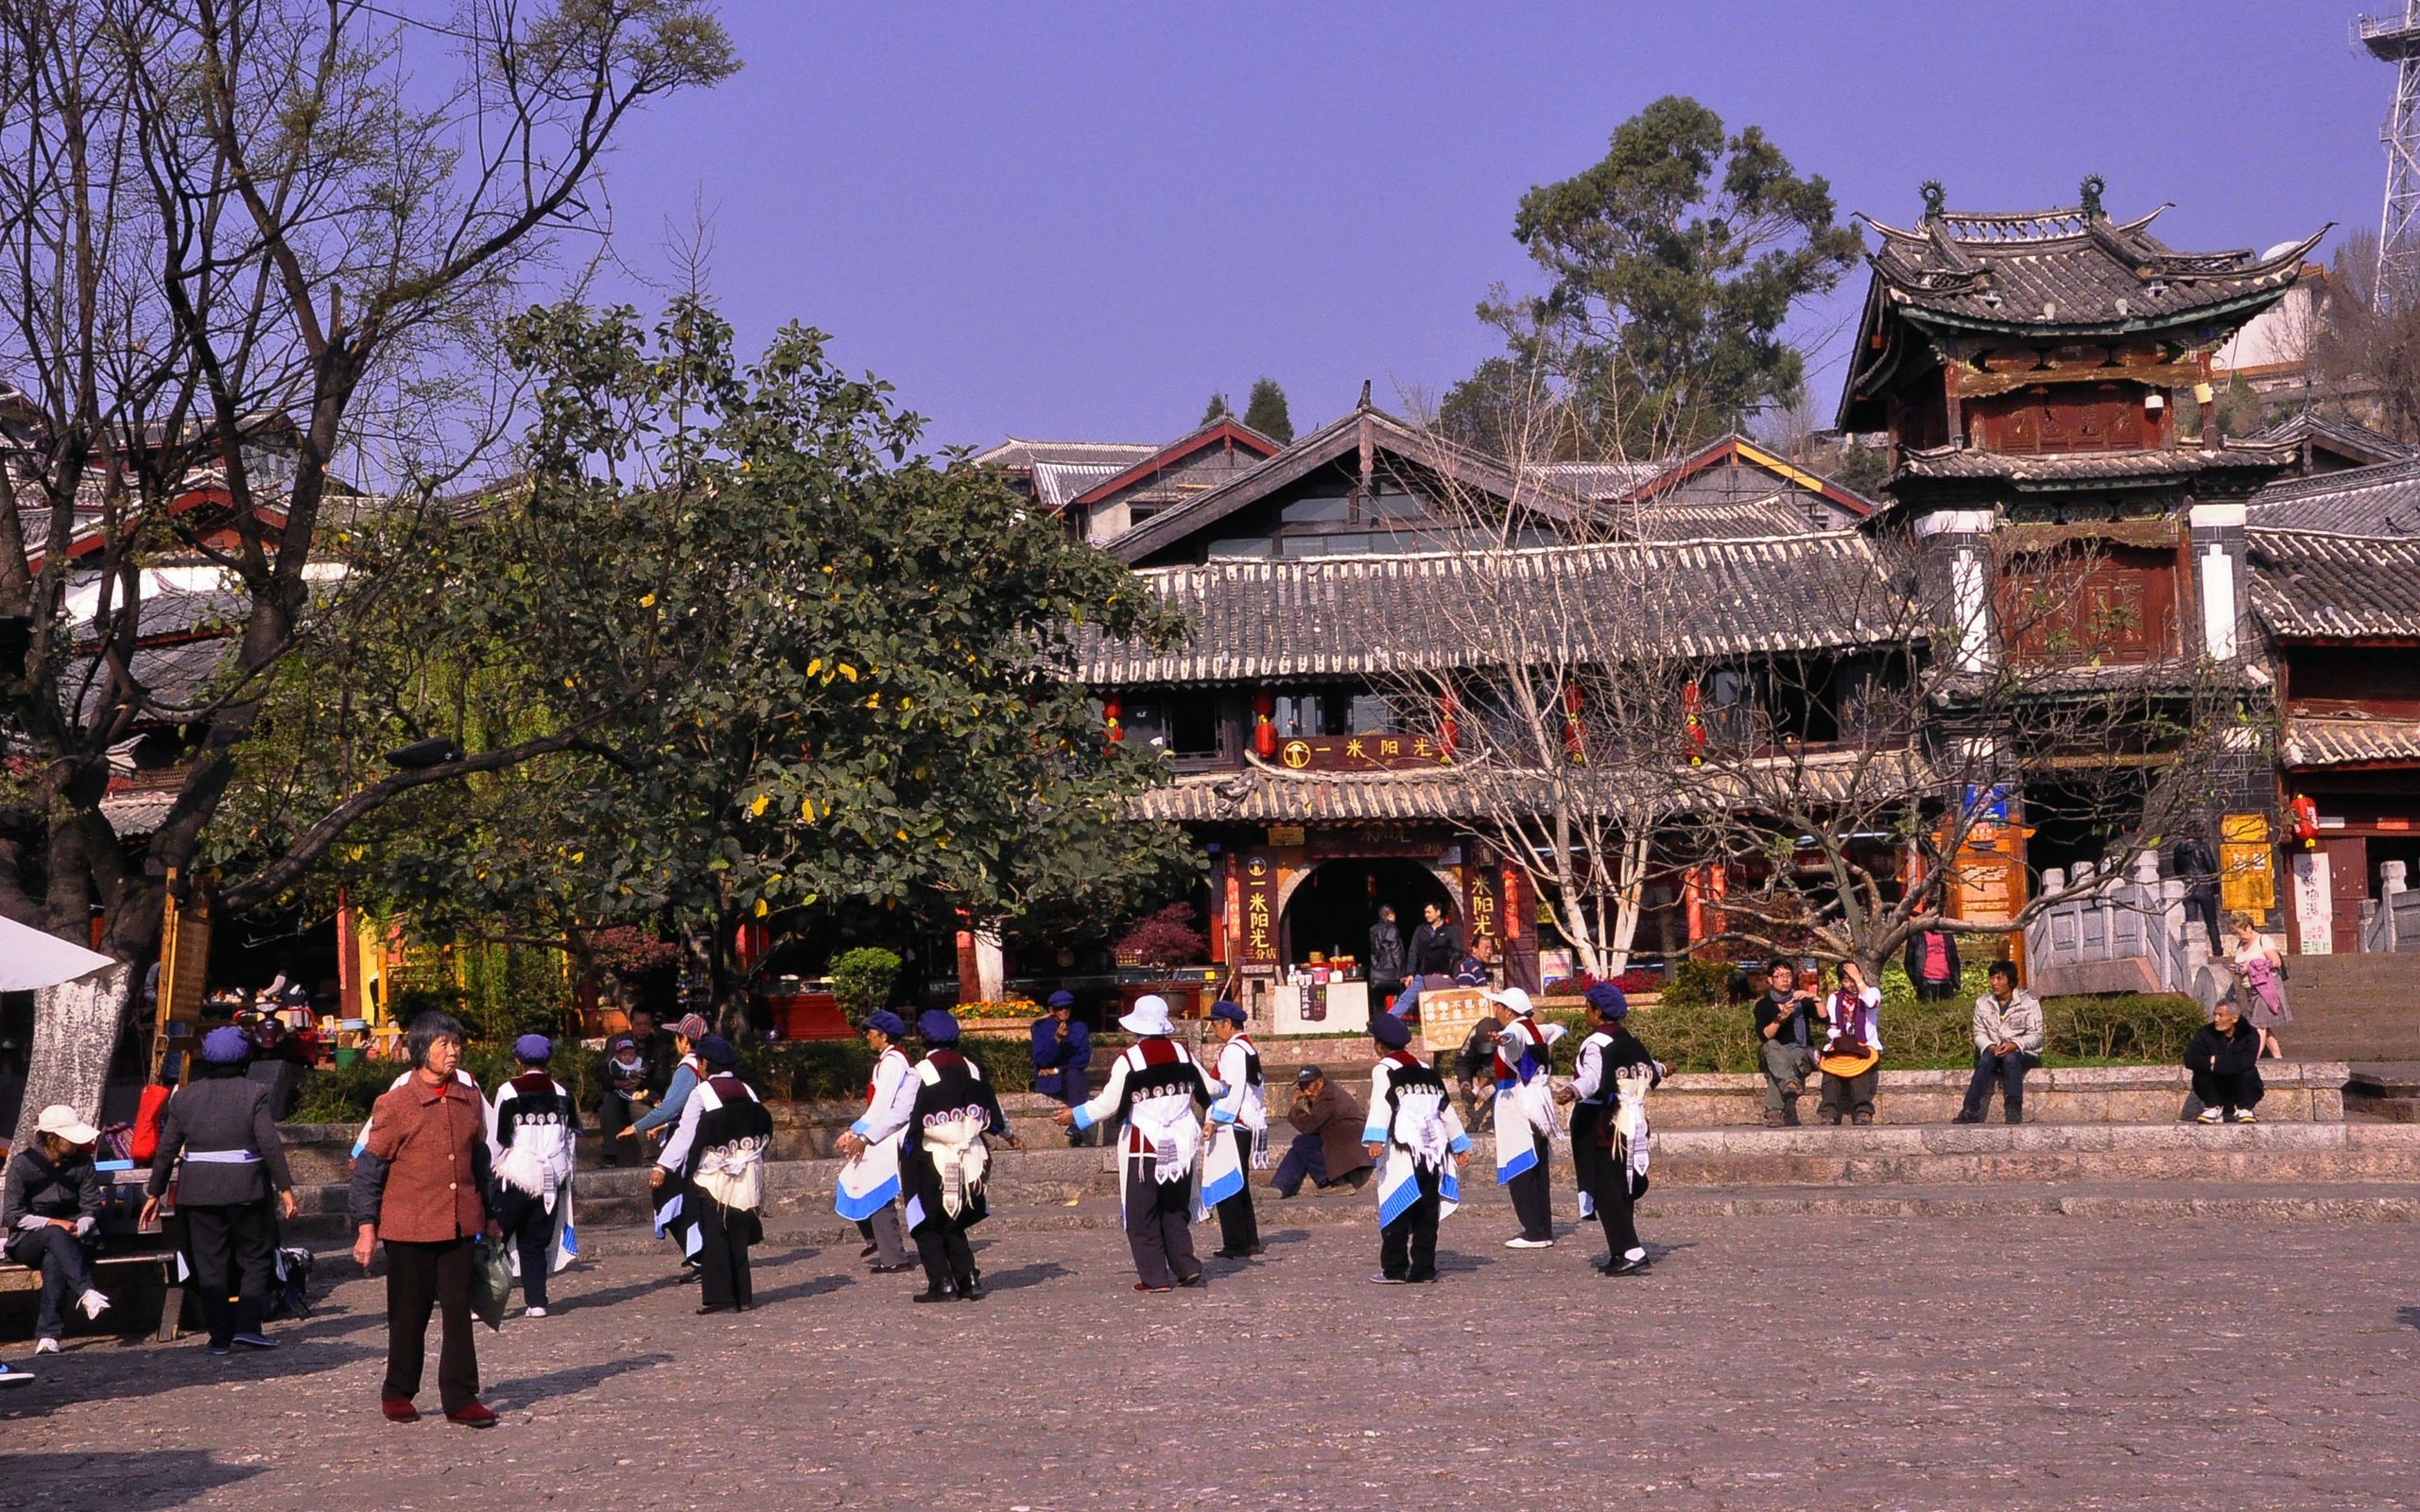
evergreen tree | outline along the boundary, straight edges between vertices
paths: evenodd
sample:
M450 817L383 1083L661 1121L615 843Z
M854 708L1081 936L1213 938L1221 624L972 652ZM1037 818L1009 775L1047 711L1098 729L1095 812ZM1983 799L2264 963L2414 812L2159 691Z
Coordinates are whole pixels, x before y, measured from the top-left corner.
M1233 414L1227 396L1223 393L1214 392L1211 396L1197 428L1209 425Z
M1284 390L1274 380L1263 376L1255 381L1250 393L1242 423L1284 444L1290 444L1295 434Z

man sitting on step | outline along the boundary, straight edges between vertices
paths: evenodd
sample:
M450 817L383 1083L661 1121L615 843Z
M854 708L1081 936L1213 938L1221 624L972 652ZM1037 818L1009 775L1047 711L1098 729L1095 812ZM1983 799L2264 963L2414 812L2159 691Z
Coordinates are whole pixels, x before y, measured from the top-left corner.
M2031 1068L2039 1064L2047 1039L2043 1008L2033 994L2017 987L2014 963L2003 960L1993 963L1989 972L1990 989L1976 1000L1972 1023L1976 1052L1974 1071L1961 1112L1952 1121L1961 1124L1981 1124L1994 1081L2001 1085L2006 1124L2022 1124L2024 1076Z
M2187 1046L2184 1061L2191 1075L2193 1096L2204 1106L2198 1120L2204 1125L2225 1122L2254 1124L2253 1108L2265 1093L2257 1066L2263 1040L2259 1032L2241 1019L2231 998L2218 1003L2212 1022L2197 1030Z

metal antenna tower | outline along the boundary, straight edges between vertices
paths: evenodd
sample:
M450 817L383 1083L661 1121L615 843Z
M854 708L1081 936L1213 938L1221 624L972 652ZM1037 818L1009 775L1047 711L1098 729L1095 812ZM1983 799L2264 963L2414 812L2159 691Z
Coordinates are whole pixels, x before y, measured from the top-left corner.
M2378 246L2378 266L2373 300L2383 307L2393 290L2411 288L2414 276L2420 274L2420 0L2407 0L2401 16L2360 16L2354 25L2354 40L2377 59L2396 64L2398 73L2394 104L2382 135L2389 159Z

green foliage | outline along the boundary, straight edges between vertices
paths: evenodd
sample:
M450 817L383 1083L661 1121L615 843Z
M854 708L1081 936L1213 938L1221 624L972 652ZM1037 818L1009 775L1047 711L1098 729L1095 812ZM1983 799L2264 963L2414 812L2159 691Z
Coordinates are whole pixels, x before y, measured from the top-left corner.
M1671 971L1661 991L1660 1000L1663 1004L1678 1006L1701 1007L1720 1004L1727 998L1735 968L1730 962L1691 957L1681 960Z
M394 611L386 636L350 665L294 679L273 723L291 737L258 775L260 791L340 794L393 745L441 730L473 749L534 735L566 739L562 753L398 804L370 822L329 877L378 911L407 911L424 933L570 939L603 925L683 926L704 940L725 1002L737 976L731 945L739 923L798 911L1011 918L1100 886L1193 865L1178 831L1126 822L1129 799L1166 775L1150 754L1108 744L1089 696L1070 677L1080 639L1094 633L1165 647L1183 621L1114 558L1071 540L989 470L914 454L922 421L891 405L888 386L834 368L820 332L790 325L752 367L735 360L729 327L702 301L682 300L648 332L631 309L530 309L508 330L510 358L535 385L525 484L474 510L431 511L364 537ZM253 846L321 810L303 801L254 813Z
M835 994L853 1023L862 1023L867 1016L888 1005L903 961L895 952L876 947L860 947L845 952L832 961L829 971Z
M1727 135L1720 117L1693 99L1667 95L1617 128L1603 160L1569 179L1532 189L1519 205L1512 232L1550 281L1543 295L1516 299L1500 290L1480 307L1480 316L1506 332L1512 362L1484 381L1500 387L1512 372L1549 374L1585 417L1594 450L1635 456L1668 455L1739 427L1753 412L1795 403L1805 388L1804 358L1779 333L1796 301L1833 289L1858 260L1862 245L1855 230L1836 225L1834 198L1824 178L1800 175L1756 127ZM1442 410L1482 416L1497 406L1457 389Z
M1295 435L1286 396L1281 387L1273 380L1264 376L1256 380L1250 390L1247 407L1242 419L1244 424L1284 444L1290 444Z
M1214 392L1210 397L1197 428L1205 427L1233 413L1227 397L1224 393Z

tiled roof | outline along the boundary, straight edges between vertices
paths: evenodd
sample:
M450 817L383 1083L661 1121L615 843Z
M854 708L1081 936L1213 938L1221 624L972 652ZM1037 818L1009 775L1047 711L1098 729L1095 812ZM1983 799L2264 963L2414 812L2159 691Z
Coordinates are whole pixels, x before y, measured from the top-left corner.
M1527 614L1529 623L1510 626L1530 640L1582 636L1571 655L1612 659L1646 651L1695 658L1879 643L1904 634L1910 617L1874 541L1857 532L1775 538L1547 547L1496 552L1236 560L1142 571L1139 576L1191 622L1190 640L1176 651L1163 655L1115 643L1093 643L1079 674L1094 685L1238 680L1361 675L1487 664L1496 657L1478 644L1475 628Z
M2214 448L2198 447L2055 455L2022 455L1971 447L1945 446L1906 451L1895 478L2006 480L2021 487L2094 483L2109 486L2162 483L2217 472L2272 471L2290 464L2296 458L2293 446L2260 444L2238 440Z
M1796 500L1808 497L1790 490L1745 499L1699 498L1677 494L1645 499L1630 504L1601 506L1612 527L1620 535L1651 541L1748 539L1823 533L1824 529Z
M2304 410L2254 433L2245 438L2255 441L2301 445L2307 438L2320 447L2371 465L2411 459L2417 454L2414 448L2389 436L2343 417Z
M1030 472L1036 499L1054 511L1063 508L1074 499L1098 484L1117 475L1126 469L1126 464L1115 462L1097 463L1040 462L1031 464Z
M2273 634L2287 638L2397 638L2420 636L2420 536L2396 539L2256 528L2247 532L2253 610Z
M1866 219L1882 240L1870 261L1904 316L1954 326L2101 335L2161 327L2234 308L2248 310L2279 297L2296 280L2304 256L2325 232L2258 256L2248 250L2183 254L2165 246L2145 229L2159 212L2123 223L2073 208L2020 214L1943 213L1907 230Z
M1223 772L1186 775L1140 796L1132 806L1135 817L1180 822L1289 823L1309 820L1342 821L1452 820L1475 817L1483 813L1479 795L1462 775L1450 770L1414 773L1288 775L1258 766Z
M2342 535L2402 536L2420 534L2420 459L2281 480L2264 487L2251 499L2247 521L2256 527L2329 532Z
M970 459L979 465L992 465L1012 470L1028 470L1038 463L1109 464L1120 469L1150 455L1160 449L1158 443L1127 443L1029 440L1011 437Z
M2420 722L2344 718L2303 718L2290 719L2278 749L2282 765L2293 768L2389 762L2403 763L2420 761Z
M98 805L101 815L120 838L133 838L155 833L175 803L177 793L171 790L135 792L104 797Z

